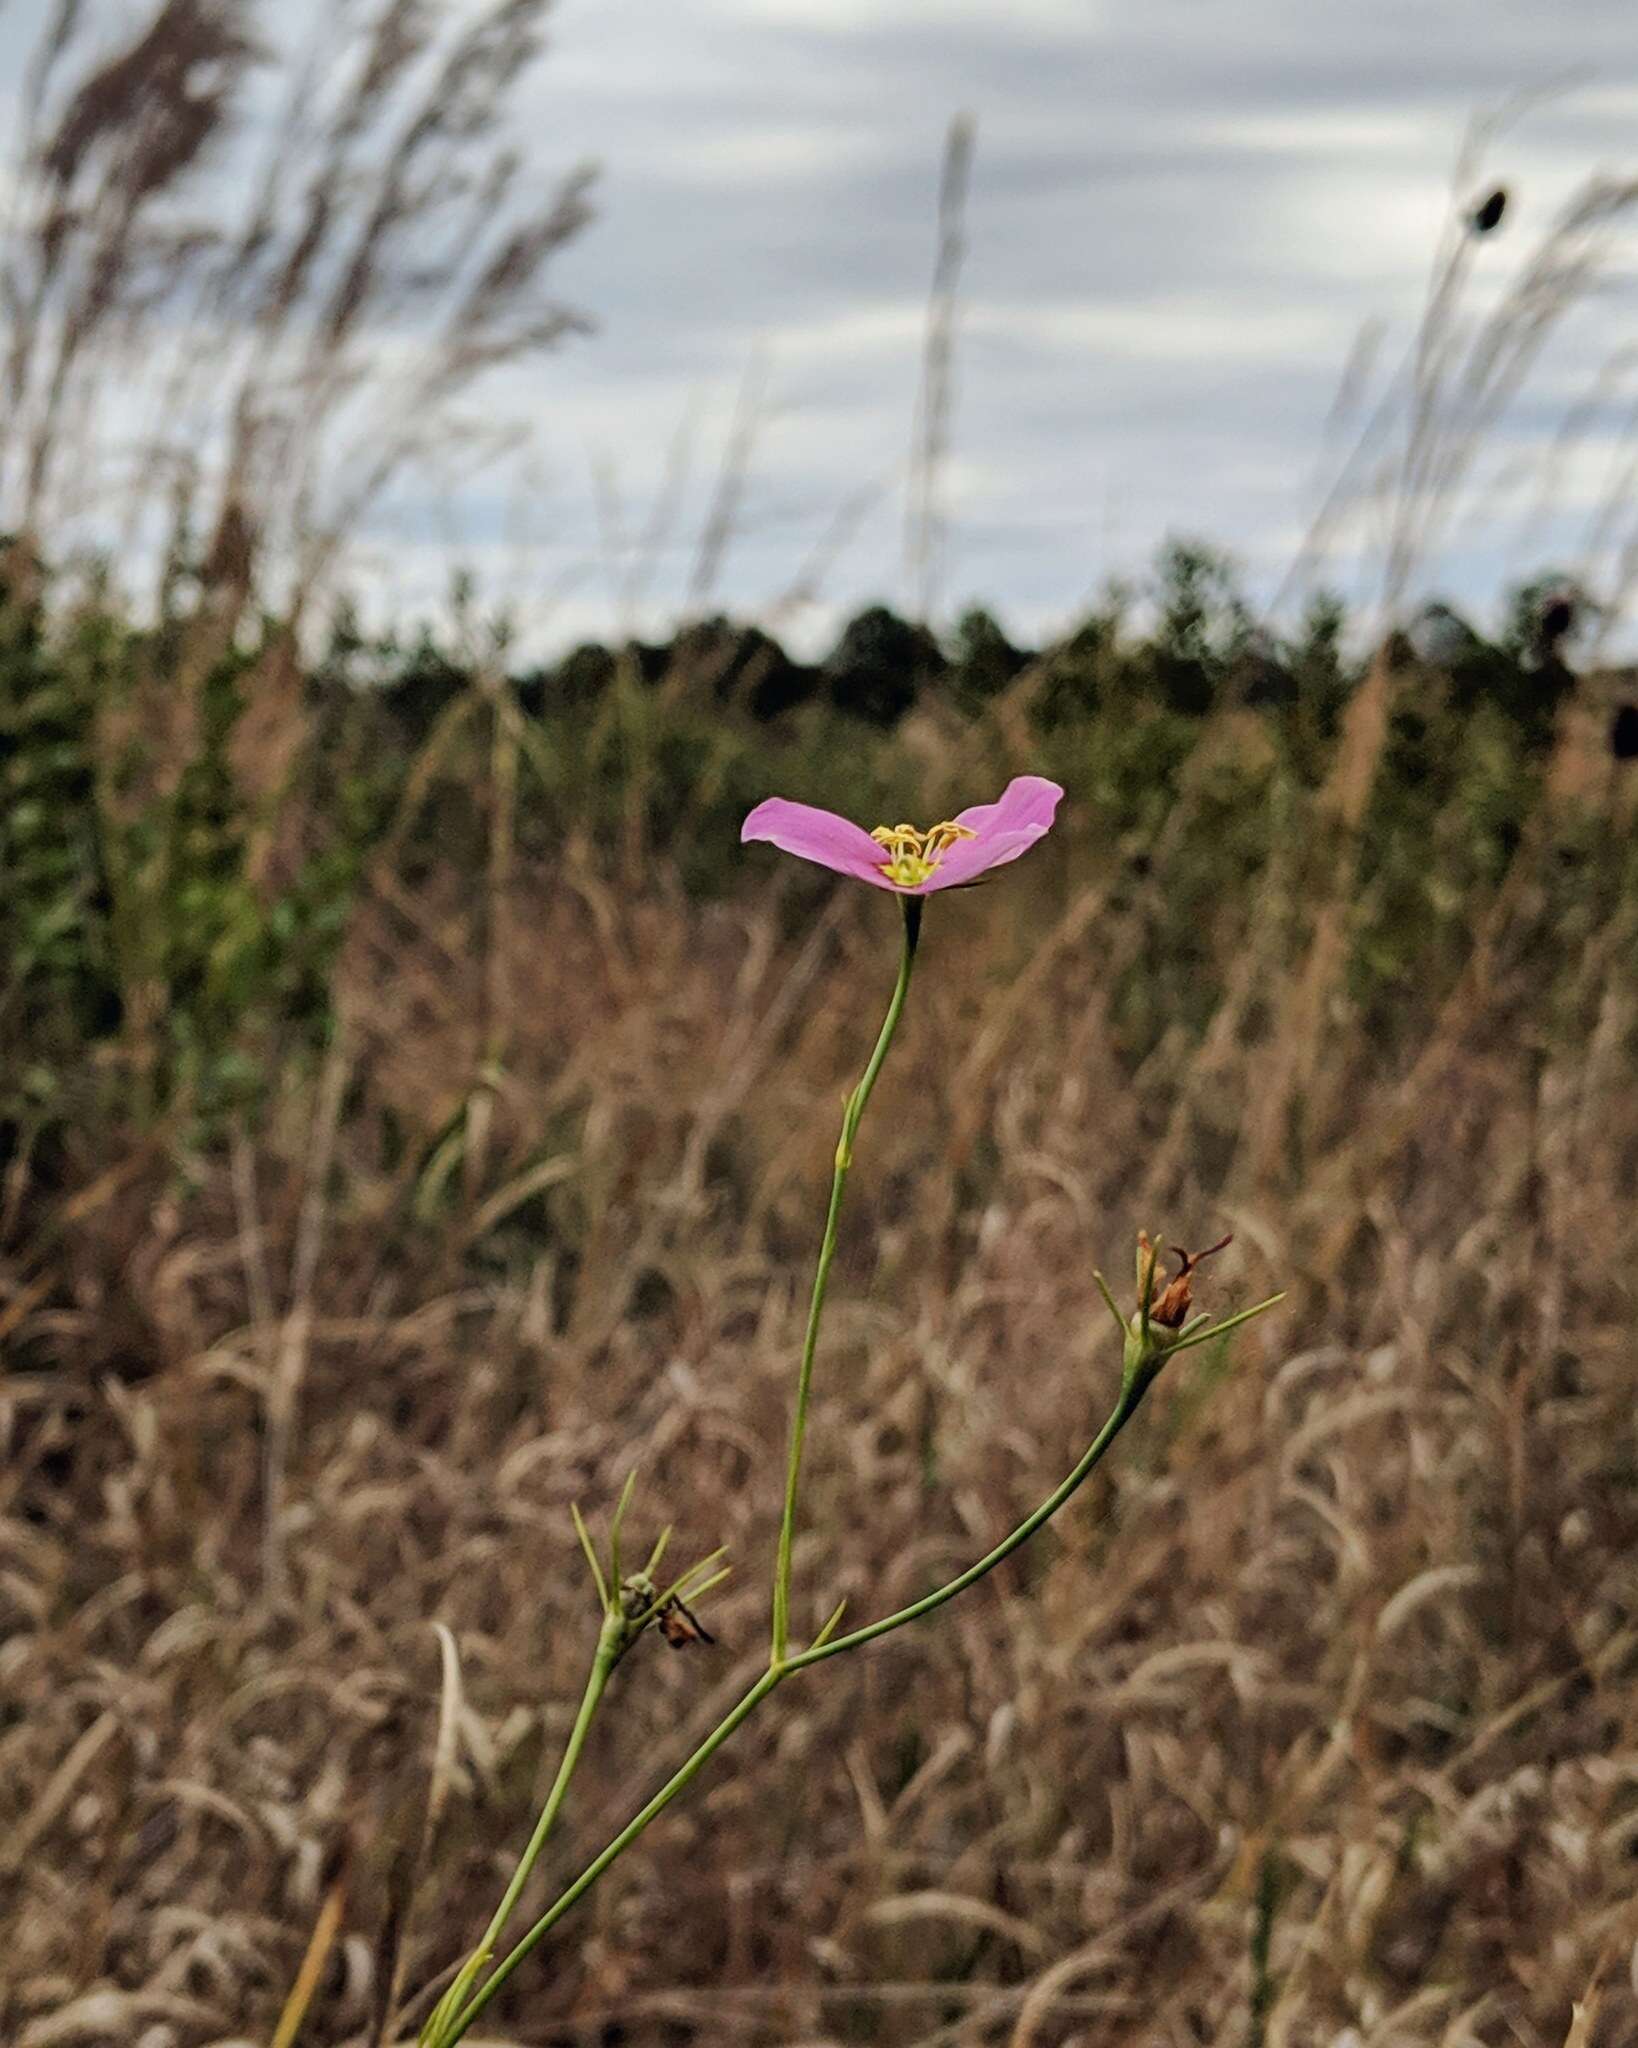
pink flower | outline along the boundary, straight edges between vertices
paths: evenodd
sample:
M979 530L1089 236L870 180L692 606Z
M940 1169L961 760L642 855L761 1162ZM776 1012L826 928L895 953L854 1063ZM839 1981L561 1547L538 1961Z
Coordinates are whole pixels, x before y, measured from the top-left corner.
M769 798L754 808L743 824L741 842L767 841L785 851L835 871L900 894L921 895L974 882L991 869L1016 859L1049 831L1063 791L1057 784L1038 776L1014 777L996 802L969 807L955 818L922 831L908 825L877 827L872 833L834 812L780 798Z

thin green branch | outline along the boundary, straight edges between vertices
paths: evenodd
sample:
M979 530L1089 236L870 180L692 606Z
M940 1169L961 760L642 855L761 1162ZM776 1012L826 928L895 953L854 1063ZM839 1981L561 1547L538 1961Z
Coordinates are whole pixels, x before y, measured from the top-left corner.
M846 1603L840 1604L809 1648L773 1663L677 1771L536 1922L437 2039L437 2048L453 2048L505 1981L594 1883L673 1801L760 1704L786 1678L834 1656L857 1649L926 1616L978 1582L1035 1535L1080 1489L1140 1405L1167 1352L1156 1348L1154 1370L1124 1378L1115 1407L1081 1459L1041 1505L981 1559L941 1587L899 1611L841 1637L833 1636ZM1218 1325L1208 1335L1224 1334L1274 1304L1275 1297Z
M733 1566L724 1566L702 1582L689 1588L687 1596L690 1600L699 1600L733 1575Z
M442 2004L435 2018L443 2021L439 2031L433 2032L431 2022L423 2038L427 2048L445 2048L465 2031L465 2013L459 2011L466 1990L490 1957L538 1861L566 1795L608 1681L629 1640L626 1622L616 1609L605 1613L581 1702L554 1780L528 1843L478 1947L458 1981L460 1995Z
M502 1961L439 2042L439 2048L453 2048L504 1983L564 1915L685 1788L782 1679L783 1672L770 1667L671 1778L572 1883Z
M1123 1388L1113 1411L1079 1462L1045 1501L987 1554L943 1586L898 1611L831 1641L821 1637L808 1649L789 1658L787 1668L794 1672L864 1645L926 1616L982 1579L1038 1532L1078 1491L1142 1401L1142 1389Z
M905 897L901 959L897 981L881 1031L864 1075L847 1100L836 1156L829 1207L816 1268L805 1334L790 1437L786 1482L773 1591L771 1665L783 1664L788 1644L793 1544L802 1461L810 1402L814 1361L855 1135L896 1031L908 991L919 937L923 905L919 897Z
M1127 1323L1118 1306L1104 1275L1095 1268L1093 1276L1114 1321L1123 1345L1130 1334Z
M1230 1333L1255 1317L1276 1306L1287 1297L1283 1291L1220 1322L1204 1317L1183 1334L1179 1340L1167 1348L1168 1357Z
M848 1604L844 1597L837 1605L819 1632L810 1648L817 1648L830 1640L839 1626Z
M437 2048L453 2048L504 1982L578 1900L669 1805L759 1705L789 1675L897 1629L950 1600L993 1569L1048 1521L1079 1488L1141 1401L1143 1394L1123 1388L1113 1413L1076 1467L1046 1501L986 1557L924 1600L837 1640L827 1634L840 1620L840 1606L811 1648L770 1667L659 1791L587 1867L521 1939L438 2040Z
M571 1515L576 1533L591 1570L598 1591L600 1603L606 1614L612 1605L609 1589L589 1533L577 1503L571 1503Z
M718 1571L712 1570L727 1553L725 1548L720 1547L679 1575L662 1591L656 1593L644 1609L644 1617L658 1613L674 1598L694 1600L730 1574L731 1566Z
M634 1467L628 1474L617 1503L610 1525L610 1576L616 1599L623 1584L621 1564L621 1539L623 1524L633 1496L637 1475Z

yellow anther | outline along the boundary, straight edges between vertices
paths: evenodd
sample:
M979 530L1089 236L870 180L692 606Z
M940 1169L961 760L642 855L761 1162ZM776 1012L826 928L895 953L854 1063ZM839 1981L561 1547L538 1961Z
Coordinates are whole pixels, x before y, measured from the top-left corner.
M908 823L874 828L870 836L883 848L888 857L883 864L883 874L898 887L917 888L929 879L945 853L959 841L976 837L974 831L954 821L944 821L924 831Z
M924 836L924 851L928 857L938 856L962 840L976 838L975 831L955 821L945 821L930 828Z

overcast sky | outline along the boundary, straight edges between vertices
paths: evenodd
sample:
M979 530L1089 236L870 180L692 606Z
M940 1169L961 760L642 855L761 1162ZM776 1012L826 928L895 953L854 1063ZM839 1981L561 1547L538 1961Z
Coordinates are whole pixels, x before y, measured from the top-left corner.
M1452 168L1470 118L1523 89L1570 81L1496 142L1489 165L1514 195L1503 229L1475 253L1476 304L1503 287L1571 189L1592 170L1638 171L1638 12L1622 0L1142 0L557 0L550 54L528 84L523 127L532 158L549 172L591 156L603 165L597 224L559 261L554 283L598 323L595 335L505 381L494 403L529 413L539 432L527 501L497 485L446 504L405 491L373 523L369 573L394 602L416 602L445 582L452 547L551 638L613 629L620 546L648 528L668 475L676 509L623 623L654 632L681 606L742 389L761 392L743 499L715 595L734 610L767 615L818 551L829 560L822 603L788 628L810 646L867 598L906 603L904 488L933 255L939 158L951 115L968 110L978 122L956 360L941 614L982 598L1023 636L1063 625L1110 573L1138 573L1166 533L1199 533L1235 551L1259 593L1277 587L1345 445L1326 426L1349 355L1368 320L1388 323L1384 366L1402 360L1450 202ZM1606 480L1627 387L1611 387L1543 520L1533 478L1565 412L1635 335L1627 259L1537 370L1495 447L1496 486L1427 569L1429 581L1483 607L1510 573L1572 554ZM0 77L20 73L21 26L44 0L0 0ZM1366 572L1339 559L1334 578L1364 589Z
M1422 300L1463 134L1473 114L1576 68L1580 80L1519 123L1492 152L1515 207L1477 266L1480 295L1511 273L1567 192L1593 168L1638 170L1638 19L1630 0L1484 0L1118 0L559 0L552 55L535 85L542 133L605 162L601 222L562 264L561 282L599 318L601 333L539 376L546 448L567 504L595 454L612 463L636 526L686 419L698 408L688 512L702 512L748 363L765 355L765 410L724 590L747 607L774 600L862 485L884 488L827 579L836 602L905 597L903 488L933 252L939 155L950 116L970 109L978 125L958 347L944 608L980 596L1029 633L1061 621L1107 573L1138 569L1167 531L1199 531L1235 549L1264 588L1288 562L1335 461L1324 428L1361 324L1380 315L1403 344ZM1549 358L1510 426L1513 454L1537 447L1607 356L1635 338L1632 294L1612 291ZM1472 526L1438 566L1452 588L1486 592L1551 536L1521 536L1516 516ZM654 587L659 600L685 588L695 535L685 523ZM1558 495L1590 497L1600 471L1584 462Z

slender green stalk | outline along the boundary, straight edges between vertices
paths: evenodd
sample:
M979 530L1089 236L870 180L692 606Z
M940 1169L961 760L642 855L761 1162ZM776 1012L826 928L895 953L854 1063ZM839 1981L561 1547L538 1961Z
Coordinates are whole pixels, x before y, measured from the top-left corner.
M845 1106L826 1224L815 1274L792 1421L785 1494L773 1591L772 1645L768 1670L653 1799L581 1874L469 1999L458 1994L436 2035L437 2048L453 2048L498 1988L576 1900L675 1797L786 1674L794 1529L814 1364L829 1275L836 1248L841 1209L856 1134L903 1013L920 933L923 905L920 898L903 898L903 938L897 982L871 1058ZM560 1769L534 1833L476 1954L486 1960L531 1874L557 1813L607 1679L630 1637L630 1623L620 1610L619 1533L632 1488L628 1480L611 1530L611 1562L606 1579L577 1510L574 1521L607 1613L581 1707Z
M503 1896L463 1974L468 1986L484 1968L532 1873L552 1829L585 1745L588 1732L610 1677L630 1639L628 1627L618 1608L606 1609L580 1705L562 1757L539 1818ZM451 2012L433 2016L438 2023L423 2038L431 2048L445 2048L465 2031L464 2016ZM458 2009L465 2003L459 1991L449 2002ZM588 1542L588 1556L597 1564Z
M1141 1403L1142 1389L1123 1388L1115 1408L1079 1462L1046 1500L987 1554L943 1586L896 1612L832 1640L822 1640L787 1659L786 1669L796 1673L829 1658L860 1647L925 1616L979 1581L1037 1533L1077 1492Z
M606 1686L627 1642L626 1624L617 1609L605 1615L580 1705L557 1771L534 1830L502 1898L482 1938L480 1948L491 1953L533 1871L564 1800Z
M1148 1388L1167 1353L1229 1330L1274 1305L1276 1298L1154 1353L1152 1369L1124 1373L1115 1407L1077 1464L1045 1500L988 1553L944 1585L901 1610L840 1637L831 1635L842 1614L839 1607L808 1649L771 1660L767 1670L663 1786L528 1931L438 2039L438 2048L453 2048L497 1990L565 1914L686 1787L762 1702L788 1677L832 1657L859 1648L928 1615L975 1584L1040 1531L1078 1491L1142 1403Z
M593 1884L683 1790L759 1705L786 1677L845 1650L857 1648L928 1613L979 1580L1031 1537L1064 1505L1087 1478L1141 1402L1143 1389L1123 1389L1116 1407L1081 1460L1048 1499L992 1551L945 1586L903 1610L833 1641L821 1636L812 1647L771 1666L668 1781L531 1928L462 2011L456 2024L441 2038L440 2048L452 2048L502 1983Z
M783 1665L788 1644L792 1557L801 1468L810 1401L813 1367L830 1271L837 1243L839 1221L856 1133L897 1028L908 990L920 931L923 902L919 897L905 897L902 953L897 981L874 1051L859 1083L847 1099L836 1157L828 1214L816 1268L804 1341L790 1436L786 1485L773 1592L771 1666Z
M509 1953L441 2038L440 2048L453 2048L505 1981L556 1924L647 1827L677 1797L784 1677L784 1670L770 1667L653 1798L582 1872Z

